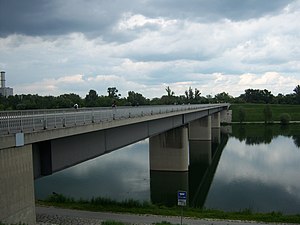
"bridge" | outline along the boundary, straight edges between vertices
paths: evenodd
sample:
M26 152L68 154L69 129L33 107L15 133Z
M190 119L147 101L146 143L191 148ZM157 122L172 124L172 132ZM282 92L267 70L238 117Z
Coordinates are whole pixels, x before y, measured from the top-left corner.
M203 105L185 105L130 107L104 108L92 108L52 110L10 111L0 111L0 194L0 221L11 223L20 223L35 224L34 179L51 174L82 162L99 156L144 139L149 138L150 160L150 169L154 171L187 171L189 163L188 152L188 140L212 140L212 128L219 127L221 121L230 122L231 115L228 110L229 104L207 104Z

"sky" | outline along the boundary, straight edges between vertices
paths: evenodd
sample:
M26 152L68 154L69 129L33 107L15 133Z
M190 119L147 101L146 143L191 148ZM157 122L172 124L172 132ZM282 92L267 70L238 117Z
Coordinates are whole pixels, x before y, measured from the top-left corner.
M127 96L128 91L137 92L148 98L160 97L165 94L167 85L177 95L183 95L189 87L200 90L202 96L213 95L224 92L236 97L249 88L256 89L267 89L275 95L293 93L293 89L300 83L300 0L183 0L111 0L107 1L101 0L0 0L0 70L6 72L6 86L14 88L14 94L32 94L57 96L61 94L74 93L84 97L92 88L100 95L107 95L107 87L116 87L123 98Z

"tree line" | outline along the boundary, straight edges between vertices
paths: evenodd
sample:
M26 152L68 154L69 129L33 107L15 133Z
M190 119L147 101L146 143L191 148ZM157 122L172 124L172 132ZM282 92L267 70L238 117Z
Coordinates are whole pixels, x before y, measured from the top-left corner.
M225 92L220 93L213 96L210 95L202 96L200 90L190 87L185 91L183 95L178 95L176 96L169 86L165 88L166 94L158 98L148 99L141 94L133 91L128 91L127 97L123 97L118 93L118 89L115 87L108 87L107 91L107 95L100 95L94 90L90 90L84 99L78 95L73 93L67 94L63 94L59 96L40 96L36 94L25 94L10 96L8 97L0 96L0 110L14 110L37 109L47 109L66 108L73 107L76 103L80 107L107 107L113 104L120 106L158 105L183 104L197 104L220 103L251 103L274 104L300 104L300 87L298 84L291 94L283 95L282 93L275 96L269 91L265 89L264 90L256 89L247 89L244 93L237 97L234 97Z

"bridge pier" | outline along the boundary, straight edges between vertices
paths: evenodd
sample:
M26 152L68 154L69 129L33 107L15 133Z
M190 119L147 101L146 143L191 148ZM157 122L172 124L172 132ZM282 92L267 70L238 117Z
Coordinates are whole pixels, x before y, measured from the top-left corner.
M188 131L187 127L183 126L165 132L149 138L149 148L150 170L163 171L188 171L189 158L188 155Z
M219 128L221 127L221 123L220 112L218 112L211 115L211 127L214 128Z
M13 147L0 150L0 221L4 223L11 224L15 224L24 223L29 225L36 224L35 208L34 187L33 169L32 148L32 144L19 147Z
M191 122L189 124L189 140L207 140L205 141L211 140L211 116L207 116Z

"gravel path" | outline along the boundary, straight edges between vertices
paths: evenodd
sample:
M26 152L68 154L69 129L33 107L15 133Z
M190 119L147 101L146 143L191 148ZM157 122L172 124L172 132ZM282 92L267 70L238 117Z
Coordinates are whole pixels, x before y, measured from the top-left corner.
M168 216L142 215L128 214L124 214L101 212L95 212L75 210L56 208L52 207L48 207L36 206L37 222L38 225L101 225L101 222L106 221L115 221L122 222L127 224L142 225L150 225L157 222L167 221L173 224L180 224L180 217ZM248 222L240 221L231 221L213 220L209 219L205 220L203 219L199 219L183 218L183 224L194 225L271 225L267 223Z

